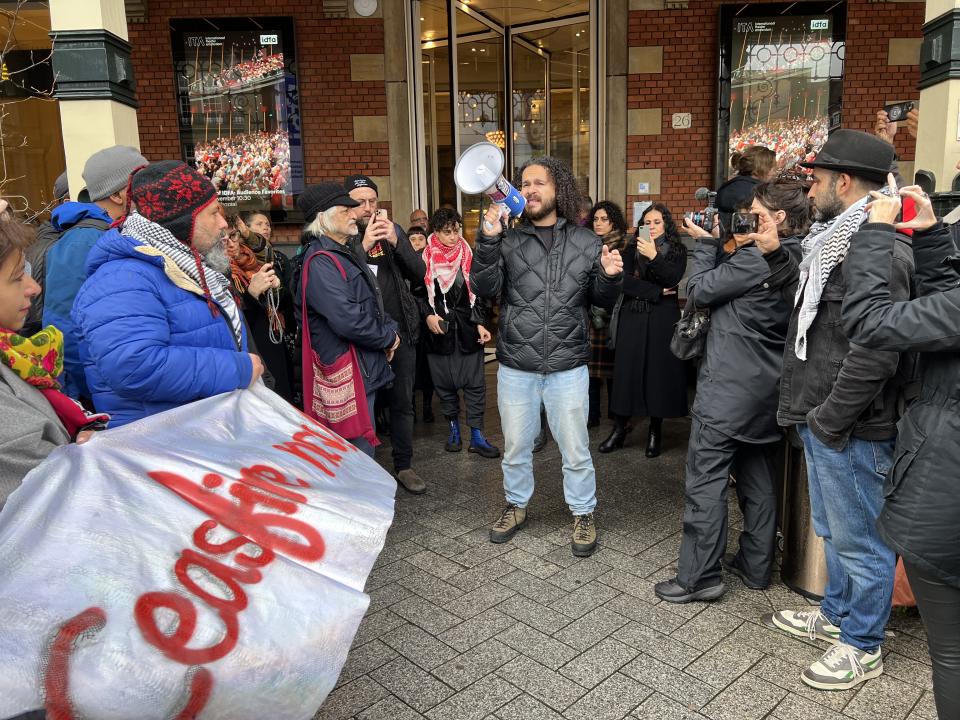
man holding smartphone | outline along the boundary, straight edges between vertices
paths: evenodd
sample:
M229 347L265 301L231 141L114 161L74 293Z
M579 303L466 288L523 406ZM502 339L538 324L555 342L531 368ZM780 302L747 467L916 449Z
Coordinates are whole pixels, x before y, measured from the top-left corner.
M416 346L420 330L420 313L408 283L423 284L426 270L421 256L412 249L404 230L387 218L386 211L378 207L378 186L366 175L353 175L345 178L344 184L351 198L359 204L352 210L360 233L351 241L351 248L357 256L367 263L376 277L385 310L398 324L401 341L390 363L395 375L393 386L389 391L390 433L396 478L403 488L414 494L423 494L426 489L425 483L411 467L413 452L413 388L416 372Z

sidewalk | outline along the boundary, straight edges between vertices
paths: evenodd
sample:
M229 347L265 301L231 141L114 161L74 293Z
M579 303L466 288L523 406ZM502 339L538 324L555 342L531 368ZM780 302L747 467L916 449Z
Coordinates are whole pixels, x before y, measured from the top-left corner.
M571 518L563 501L559 453L553 441L535 459L537 491L530 506L530 524L505 545L489 544L487 531L504 505L499 462L471 454L443 452L446 427L439 416L435 425L417 424L414 466L428 483L428 494L416 498L398 489L395 520L366 588L372 600L338 684L316 716L317 720L403 720L425 717L434 720L684 719L741 720L768 718L779 720L936 720L924 630L917 613L894 613L884 657L885 675L848 692L826 693L805 687L798 673L826 649L826 645L794 639L757 624L761 613L806 603L776 580L768 591L748 591L734 576L727 579L728 592L718 603L677 606L657 601L652 584L674 575L681 531L683 469L688 421L665 421L664 455L651 461L643 456L646 425L642 420L623 450L609 455L597 455L599 548L592 558L576 559L570 553ZM488 368L488 439L502 449L494 392L495 363ZM731 495L731 539L739 532L739 515ZM610 429L605 425L591 431L593 449ZM390 455L387 441L377 454L382 463Z

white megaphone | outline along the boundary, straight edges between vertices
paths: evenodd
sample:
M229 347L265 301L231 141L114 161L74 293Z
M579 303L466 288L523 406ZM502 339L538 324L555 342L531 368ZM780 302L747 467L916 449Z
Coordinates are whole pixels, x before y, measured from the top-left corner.
M502 176L505 163L504 156L500 148L489 142L479 142L466 149L457 161L454 174L455 185L463 192L469 195L484 193L488 195L493 202L507 206L511 216L520 216L526 206L526 201L519 191Z

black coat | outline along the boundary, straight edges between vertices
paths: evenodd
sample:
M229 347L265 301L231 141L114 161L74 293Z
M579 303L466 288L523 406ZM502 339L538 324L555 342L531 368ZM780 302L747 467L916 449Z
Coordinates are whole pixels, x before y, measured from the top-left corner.
M916 300L899 302L891 290L891 257L897 244L892 226L867 223L853 239L843 268L849 289L843 305L843 324L853 341L874 351L918 351L921 380L920 397L909 406L900 423L893 465L884 487L885 503L877 525L886 543L911 563L953 587L960 587L960 446L957 441L960 436L960 257L948 230L938 224L925 233L915 233L913 246L916 265Z
M553 241L549 252L528 220L496 237L485 236L481 230L476 243L471 279L476 295L492 301L502 299L497 341L497 358L506 366L527 372L548 373L570 370L587 364L591 354L589 338L589 306L612 307L620 291L621 276L607 277L600 265L601 239L591 231L560 218L557 222Z
M764 443L776 441L782 436L776 416L784 347L792 305L782 292L782 286L789 280L785 274L774 275L759 249L755 245L744 246L731 253L724 252L715 239L697 242L693 255L692 271L688 283L688 297L693 296L697 305L710 307L711 317L704 354L699 367L696 395L691 413L705 425L743 442ZM798 238L784 238L781 243L781 250L799 261L801 250Z
M397 324L383 309L379 288L372 273L350 249L324 237L312 237L303 252L305 263L317 250L326 250L336 255L347 275L346 282L329 257L319 256L311 260L307 288L307 308L312 347L322 363L329 364L346 352L349 342L355 345L367 395L393 381L394 375L384 352L394 344L398 330ZM295 285L294 295L297 323L301 322L301 282Z
M812 432L824 445L842 452L851 436L866 440L890 440L896 435L898 385L894 379L901 358L898 351L881 352L865 348L849 340L841 324L841 307L847 292L843 271L845 260L832 270L823 289L817 314L807 333L807 362L798 361L795 352L799 307L793 309L785 346L777 421L784 427L806 422ZM898 235L890 277L890 293L896 302L910 298L914 263L908 237ZM784 284L786 294L793 298L799 272L794 258L780 256L768 258L768 264L781 264L791 277Z
M686 365L670 352L669 345L674 326L680 315L677 294L663 295L665 289L676 288L686 270L687 250L680 242L671 243L663 239L658 243L658 253L655 259L648 260L638 254L635 239L630 239L624 250L623 297L611 329L615 341L614 380L611 408L613 413L623 416L681 417L687 414Z
M484 325L488 322L489 306L485 300L478 298L471 309L465 280L461 271L444 299L438 281L434 282L435 301L436 308L430 307L426 294L415 294L424 319L435 313L448 322L448 328L444 334L433 334L427 327L422 330L421 340L429 354L452 355L457 347L463 353L469 354L482 351L483 346L479 341L478 325Z

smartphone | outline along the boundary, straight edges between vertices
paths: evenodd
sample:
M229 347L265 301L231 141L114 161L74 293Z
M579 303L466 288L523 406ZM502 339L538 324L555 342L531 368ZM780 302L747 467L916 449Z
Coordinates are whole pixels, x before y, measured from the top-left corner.
M884 106L883 110L887 113L888 118L890 122L898 122L906 119L908 113L915 108L915 103L911 101L908 101Z
M636 237L638 241L642 239L646 241L650 241L651 240L649 228L645 226L638 226Z
M756 233L759 225L759 216L754 213L734 213L732 217L731 230L733 235Z
M376 216L378 221L388 221L389 219L388 214L386 209L381 208L376 211Z
M447 320L441 319L438 324L440 329L442 333L446 334L449 328L449 323Z

